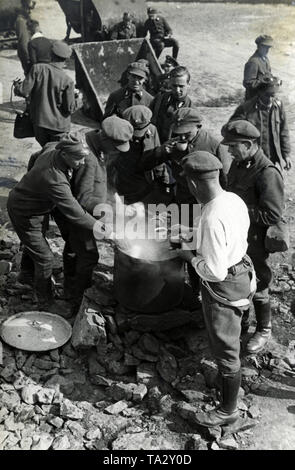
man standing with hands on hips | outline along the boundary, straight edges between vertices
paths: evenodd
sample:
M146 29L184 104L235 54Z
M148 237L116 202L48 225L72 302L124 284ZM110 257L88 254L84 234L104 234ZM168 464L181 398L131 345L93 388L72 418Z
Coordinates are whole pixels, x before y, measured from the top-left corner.
M197 413L196 420L199 424L206 427L222 426L236 421L239 416L237 405L238 394L241 381L240 346L241 321L244 310L248 309L251 297L255 289L255 275L251 260L246 254L247 250L247 239L250 222L247 207L240 197L232 193L224 191L220 185L219 178L219 171L223 168L220 160L212 154L206 151L194 151L185 157L182 162L183 170L189 188L192 194L201 205L201 214L196 227L196 239L188 243L183 241L181 249L177 250L179 256L191 265L200 277L202 282L201 292L204 318L209 339L210 346L218 366L219 383L221 395L221 402L219 407L206 413Z

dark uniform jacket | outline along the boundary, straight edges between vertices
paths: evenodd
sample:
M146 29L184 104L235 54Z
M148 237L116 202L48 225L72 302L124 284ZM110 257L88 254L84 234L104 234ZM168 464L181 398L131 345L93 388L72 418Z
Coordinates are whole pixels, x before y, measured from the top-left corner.
M271 68L269 60L267 57L262 58L257 50L249 59L245 65L244 70L244 76L243 85L246 89L246 99L252 98L257 92L257 88L263 82L263 78L271 74Z
M181 107L194 107L191 99L187 95L183 101L179 101L175 100L171 92L165 92L163 93L158 93L151 104L150 108L153 112L152 122L157 128L159 135L161 144L170 139L170 129L172 122L174 112Z
M29 73L18 89L18 93L22 96L30 98L30 113L33 124L40 127L56 131L60 131L69 132L71 123L71 115L76 109L76 102L74 94L74 82L66 74L62 69L62 65L55 63L46 64L42 63L32 66Z
M111 40L115 40L128 39L136 38L136 27L134 23L129 23L127 26L123 21L115 25L111 34Z
M127 203L132 203L144 200L144 199L152 190L155 182L163 183L165 184L169 183L169 175L165 164L163 163L157 166L153 170L145 171L141 166L142 155L160 145L157 129L153 124L149 124L144 135L140 140L134 137L130 144L130 150L128 153L120 154L114 163L116 170L116 187L118 194L124 196Z
M144 35L146 36L149 31L151 39L151 40L163 38L170 34L172 34L172 30L165 18L161 16L157 16L154 20L150 19L147 19L144 25Z
M31 65L29 55L28 45L31 38L31 35L28 29L27 22L30 16L20 13L17 17L15 27L18 40L17 48L18 56L20 60L25 74L29 72Z
M50 63L52 59L52 42L47 38L43 36L39 36L31 39L28 44L28 47L30 62L31 65L38 63Z
M268 227L274 225L279 222L283 212L284 206L284 187L282 175L278 169L270 162L261 149L259 149L250 162L245 162L238 164L234 159L228 174L228 185L227 190L235 193L242 198L248 207L250 220L250 227L248 237L249 249L256 249L264 251L264 241L266 233Z
M39 155L30 171L24 175L20 182L12 190L9 195L8 203L9 209L23 219L29 219L33 216L42 216L51 213L55 207L60 211L69 223L73 224L85 229L92 230L95 220L91 215L87 214L78 202L73 196L70 184L70 177L71 173L68 168L60 157L60 152L49 146L47 150L43 152Z
M200 129L196 137L190 142L186 151L184 152L180 152L176 151L175 155L164 153L162 147L158 147L154 151L146 152L145 153L141 164L143 168L149 169L158 164L164 161L170 160L171 164L172 174L176 181L176 193L175 198L177 203L182 204L187 203L195 204L195 199L190 192L185 177L181 174L183 170L181 163L183 157L194 151L206 151L211 153L217 157L222 162L224 169L221 179L223 186L225 186L226 177L225 173L229 163L228 162L230 158L225 146L221 145L219 141L209 134L206 130Z
M110 94L106 104L105 113L104 118L108 117L114 114L119 115L117 116L122 117L123 111L129 107L136 105L143 105L149 108L154 97L144 90L137 92L133 92L129 90L127 86L117 90Z
M250 121L260 132L260 145L266 155L274 163L278 162L282 168L284 162L289 156L291 150L290 147L290 142L289 133L285 110L282 101L277 99L273 99L271 107L268 110L259 99L257 96L240 105L236 110L230 119L231 120L236 120L240 119Z

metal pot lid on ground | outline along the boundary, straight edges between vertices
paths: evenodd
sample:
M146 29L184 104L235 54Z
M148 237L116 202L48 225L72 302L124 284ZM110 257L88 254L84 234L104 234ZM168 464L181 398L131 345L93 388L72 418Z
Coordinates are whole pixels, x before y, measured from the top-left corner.
M21 350L38 352L56 349L65 344L70 338L72 334L72 329L69 323L63 318L57 315L47 312L32 311L28 312L23 312L12 316L1 325L0 335L3 341L9 345Z

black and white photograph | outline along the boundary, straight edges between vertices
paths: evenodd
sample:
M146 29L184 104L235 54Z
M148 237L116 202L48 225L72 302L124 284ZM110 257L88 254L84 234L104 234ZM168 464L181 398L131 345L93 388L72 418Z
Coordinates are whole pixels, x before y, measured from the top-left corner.
M39 455L30 451L49 451L50 458L70 455L96 459L91 464L135 468L144 465L195 466L212 451L223 450L228 457L250 451L295 451L295 0L165 0L0 0L0 450L22 457Z

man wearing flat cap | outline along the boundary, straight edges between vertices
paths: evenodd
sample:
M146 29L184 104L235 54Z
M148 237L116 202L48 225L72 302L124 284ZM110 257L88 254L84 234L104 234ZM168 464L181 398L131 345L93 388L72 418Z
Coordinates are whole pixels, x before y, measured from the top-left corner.
M194 151L206 151L216 156L222 163L221 179L224 187L226 180L226 172L228 171L230 158L226 148L206 130L202 128L202 118L197 109L182 107L173 114L173 119L171 129L171 139L159 147L152 151L144 153L142 163L145 168L149 169L163 162L168 162L171 169L171 173L176 183L175 194L175 202L180 205L183 204L188 204L189 208L189 225L191 226L193 222L192 218L195 201L187 184L187 181L182 172L182 161L185 156ZM188 269L192 287L197 292L198 290L199 280L195 272L189 264Z
M240 344L241 320L244 310L249 308L251 297L255 289L255 277L251 259L246 255L247 247L247 236L250 222L247 207L241 198L235 194L223 190L220 185L219 176L222 165L217 157L206 151L192 151L182 161L183 170L189 188L196 201L201 204L201 215L195 222L195 240L188 243L183 241L182 248L177 250L179 256L184 259L201 278L202 306L210 346L218 366L218 374L216 386L220 389L220 406L213 410L205 413L196 413L195 418L197 423L206 427L222 426L232 423L238 419L239 415L237 406L238 394L241 381Z
M123 17L122 21L114 26L111 33L111 40L133 39L137 37L136 32L136 27L132 20L134 20L133 19L132 15L128 12L123 13Z
M72 175L84 162L89 153L88 147L74 135L69 134L66 138L62 139L56 146L48 145L40 155L36 158L33 166L23 177L19 183L12 189L8 197L7 208L12 224L24 247L23 257L21 264L21 274L27 277L30 264L34 274L34 286L39 309L54 312L55 308L51 280L53 260L53 255L46 240L44 230L44 223L49 214L56 208L63 214L69 224L82 229L92 230L96 220L82 208L72 194L70 182Z
M266 156L271 160L273 164L278 165L279 169L283 169L290 170L291 166L291 160L290 155L291 149L287 119L285 109L282 100L276 97L281 85L281 81L277 77L273 77L258 87L257 95L239 106L231 117L229 121L238 120L246 120L252 123L260 132L259 144Z
M67 133L70 132L71 120L71 114L77 109L78 103L75 96L75 89L73 80L67 76L63 69L66 60L71 56L72 50L68 45L61 41L54 41L52 47L52 63L39 63L32 66L24 81L15 87L15 95L29 98L30 102L29 110L34 129L35 137L39 144L43 147L46 143L59 140Z
M160 164L152 170L146 171L141 167L141 160L144 152L152 150L160 145L157 129L151 122L152 113L150 109L144 106L136 105L126 109L123 113L123 118L131 124L134 129L134 133L130 143L130 151L126 154L121 154L117 159L115 164L117 171L117 188L118 194L124 196L126 204L132 204L139 201L149 203L160 203L166 192L166 184L169 183L169 175L165 163Z
M105 118L115 114L121 118L123 111L131 106L138 105L148 106L149 108L153 98L143 87L144 83L148 80L149 70L144 62L134 62L129 65L127 71L127 85L111 93L107 101L105 109Z
M245 348L249 354L255 354L263 350L271 335L271 308L269 294L269 289L272 279L272 272L268 263L269 253L265 247L265 240L267 229L271 226L276 225L281 219L284 207L284 185L282 176L280 171L264 154L258 143L261 134L254 125L244 120L237 120L228 122L222 129L223 143L228 146L230 152L234 158L228 176L228 184L227 189L239 195L247 205L250 219L250 227L248 235L248 253L253 262L258 280L256 293L253 298L253 302L257 324L255 332Z
M172 57L176 60L178 55L179 49L179 44L177 40L172 37L172 30L167 21L164 17L160 16L155 8L149 7L147 10L148 18L144 25L144 33L146 37L149 32L150 36L150 41L155 51L157 58L161 55L161 53L165 47L172 47Z
M91 131L85 134L86 141L89 147L100 163L102 173L101 177L107 180L108 187L111 192L115 192L117 189L117 171L115 165L116 161L121 154L126 154L130 149L130 142L133 136L134 129L132 125L127 121L115 115L113 115L103 120L101 129Z
M271 36L266 35L262 35L257 37L255 41L257 45L257 49L253 55L249 59L245 65L244 69L244 73L243 86L245 87L246 91L245 99L247 100L253 97L257 94L258 87L262 84L272 76L271 72L271 68L269 60L267 56L270 48L273 46L273 40Z

